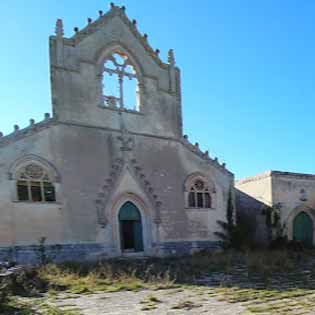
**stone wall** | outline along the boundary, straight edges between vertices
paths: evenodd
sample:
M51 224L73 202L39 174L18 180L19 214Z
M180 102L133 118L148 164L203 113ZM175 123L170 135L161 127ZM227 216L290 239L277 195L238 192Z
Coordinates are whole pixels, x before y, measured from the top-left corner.
M192 145L182 133L180 73L175 64L174 53L170 49L167 64L161 61L158 53L149 46L147 37L137 31L136 23L129 21L123 9L112 5L111 10L82 30L76 29L74 37L64 39L62 20L57 20L56 35L50 38L50 52L53 118L45 117L45 121L36 124L33 120L28 128L20 129L16 127L13 133L0 139L0 246L14 248L17 260L33 261L32 249L41 237L46 237L48 247L58 243L62 245L62 259L80 257L113 256L122 254L118 218L120 207L127 201L134 202L141 214L145 255L183 254L198 249L215 248L218 240L215 233L219 228L217 221L226 219L227 202L235 177L215 158L210 158L208 152L201 152L198 144ZM101 82L105 58L118 51L130 59L137 74L141 104L139 111L105 105ZM22 165L32 161L41 165L50 175L56 190L57 202L47 203L22 202L17 200L16 185L16 173ZM187 189L184 183L195 174L202 177L206 183L211 183L212 208L188 208L187 203Z
M315 175L275 171L270 171L270 172L236 182L236 186L239 191L246 194L251 198L273 208L276 212L278 211L280 218L280 226L287 235L289 239L293 239L293 222L296 216L302 211L307 213L312 220L315 227ZM243 204L239 210L245 212ZM315 228L314 229L314 236L315 234ZM255 213L255 208L253 212Z
M125 161L122 171L111 177L112 167L114 160L123 158L118 139L121 133L94 128L64 124L58 124L12 143L0 150L1 164L0 170L1 178L0 184L1 198L0 209L1 213L0 240L2 246L35 245L40 237L47 237L48 244L86 242L100 242L108 247L117 247L114 238L114 224L117 214L112 210L120 196L135 195L143 201L145 210L149 243L158 241L162 242L177 241L217 241L214 232L218 229L217 220L224 220L228 195L234 177L211 159L199 156L198 152L192 151L185 139L181 141L128 134L133 138L133 147ZM15 179L10 177L15 161L27 156L45 160L49 165L53 165L60 175L60 182L56 183L57 203L33 203L16 201ZM190 209L185 206L184 184L187 176L198 171L215 184L214 209ZM109 192L109 198L99 213L98 201L104 185L109 178L115 189ZM159 219L159 235L157 235L155 220ZM157 203L159 203L159 212L157 217ZM104 217L107 224L102 225Z

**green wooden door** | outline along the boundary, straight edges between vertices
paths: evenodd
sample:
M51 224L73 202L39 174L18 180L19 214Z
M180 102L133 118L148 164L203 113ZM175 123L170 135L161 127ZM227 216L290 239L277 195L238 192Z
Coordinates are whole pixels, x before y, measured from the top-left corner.
M313 224L311 219L308 214L304 213L306 212L302 212L296 216L293 223L293 238L295 241L299 241L303 243L306 247L311 247L313 244Z
M139 221L134 221L134 238L135 250L136 252L140 252L143 251L143 241L142 224L141 220L137 220Z
M123 251L132 250L136 252L143 251L143 233L141 215L139 210L134 204L130 202L126 202L121 208L119 214L120 235L121 241L121 247Z

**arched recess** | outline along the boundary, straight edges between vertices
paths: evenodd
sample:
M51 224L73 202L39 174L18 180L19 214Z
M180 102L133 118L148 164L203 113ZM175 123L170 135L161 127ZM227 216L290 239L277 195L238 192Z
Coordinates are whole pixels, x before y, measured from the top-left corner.
M312 230L312 244L314 244L315 240L315 210L306 205L301 206L297 207L291 211L284 223L287 229L287 233L288 237L290 240L294 240L295 236L294 233L294 229L295 219L302 213L304 213L311 222Z
M187 177L184 183L184 188L185 208L197 208L212 209L216 208L216 188L214 182L199 172L194 172Z
M143 252L143 228L141 214L139 210L135 204L127 200L122 206L119 211L118 215L120 234L121 245L121 249L124 253L133 252Z
M314 228L312 219L306 212L302 211L294 218L293 223L293 240L300 242L305 246L308 247L312 247L313 243L313 232Z
M143 106L144 81L143 78L143 69L140 63L127 47L121 43L116 41L109 44L100 51L96 57L96 71L99 89L100 105L102 107L113 109L124 109L141 111ZM107 62L111 62L112 58L116 53L127 61L127 67L133 68L128 70L124 67L123 73L127 72L118 81L119 86L117 91L118 95L106 95L106 87L104 88L104 76L108 75L113 76L118 75L115 66L111 69L106 64ZM128 108L128 104L124 102L123 95L128 94L124 90L123 78L126 78L125 83L128 83L128 77L130 80L135 79L137 82L134 93L137 99L136 109Z
M8 175L9 179L11 180L15 180L18 173L18 170L31 163L37 164L38 165L45 169L49 174L50 178L55 182L60 183L61 179L61 177L57 169L52 163L45 159L37 155L29 154L24 156L23 156L14 161L9 168Z
M38 202L53 202L60 201L59 187L60 183L60 176L56 168L47 160L36 155L29 154L31 155L25 155L13 162L8 171L8 177L10 181L11 193L11 197L13 201Z
M125 254L123 246L122 248L123 241L121 237L121 231L120 220L119 215L122 208L125 204L129 203L135 206L139 212L141 219L142 236L143 248L142 252L146 253L150 253L152 249L153 237L153 233L152 216L149 208L145 202L138 196L132 193L127 192L120 195L112 202L113 206L112 208L110 222L112 222L112 235L113 243L114 247L119 254Z

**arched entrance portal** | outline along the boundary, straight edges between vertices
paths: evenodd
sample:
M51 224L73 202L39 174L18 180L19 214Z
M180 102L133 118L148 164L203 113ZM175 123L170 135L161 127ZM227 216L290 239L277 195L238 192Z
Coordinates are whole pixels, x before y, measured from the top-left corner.
M143 232L142 225L141 214L137 207L133 203L128 201L120 208L119 215L119 224L120 232L121 248L122 252L139 252L143 251Z
M300 212L295 218L293 224L293 239L296 241L302 242L305 246L310 247L313 245L313 223L311 219L308 214L304 212Z

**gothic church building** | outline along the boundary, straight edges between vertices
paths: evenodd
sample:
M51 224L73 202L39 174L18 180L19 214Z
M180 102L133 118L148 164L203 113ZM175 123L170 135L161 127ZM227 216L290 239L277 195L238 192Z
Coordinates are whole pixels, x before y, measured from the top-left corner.
M27 128L21 129L16 125L13 133L0 137L0 254L2 259L8 258L21 262L32 262L35 258L34 248L43 236L48 249L54 250L56 244L60 245L58 260L76 259L85 260L119 256L155 256L187 254L200 249L214 249L219 245L215 232L219 230L218 220L225 220L228 201L235 178L225 167L200 150L198 144L192 145L183 134L180 79L180 69L176 66L173 50L169 51L167 64L160 59L158 50L154 50L149 46L147 35L138 33L136 22L128 20L124 9L112 4L109 13L99 12L99 18L93 23L89 18L87 27L81 30L76 28L74 37L64 38L62 20L57 20L55 36L51 36L49 42L52 101L52 117L46 113L44 121L37 123L32 120Z

